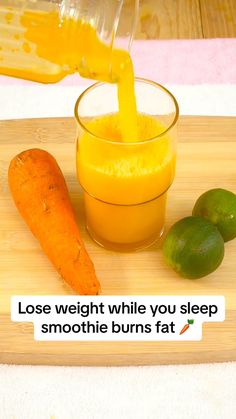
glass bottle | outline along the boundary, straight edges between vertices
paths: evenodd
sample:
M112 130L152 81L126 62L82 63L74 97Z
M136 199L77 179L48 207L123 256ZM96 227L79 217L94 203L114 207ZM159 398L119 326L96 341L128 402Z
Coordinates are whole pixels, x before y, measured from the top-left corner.
M81 76L99 80L112 82L117 81L117 75L113 73L112 59L114 50L120 49L129 50L133 38L138 12L139 0L32 0L1 0L0 9L0 74L23 78L40 82L51 83L57 82L68 74L79 72Z

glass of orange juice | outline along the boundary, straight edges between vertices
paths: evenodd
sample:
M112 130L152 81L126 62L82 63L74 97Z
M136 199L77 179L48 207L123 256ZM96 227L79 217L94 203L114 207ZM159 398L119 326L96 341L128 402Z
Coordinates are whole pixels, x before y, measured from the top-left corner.
M135 78L135 91L137 107L137 127L138 137L134 140L131 136L123 141L120 127L129 124L129 110L126 114L118 107L117 92L117 86L113 84L97 83L86 90L78 99L75 108L75 114L77 122L77 149L76 153L78 178L84 193L87 230L94 241L106 248L121 251L132 251L147 247L156 241L162 234L164 227L167 192L173 181L175 172L178 112L178 105L173 95L166 89L157 83L143 79Z

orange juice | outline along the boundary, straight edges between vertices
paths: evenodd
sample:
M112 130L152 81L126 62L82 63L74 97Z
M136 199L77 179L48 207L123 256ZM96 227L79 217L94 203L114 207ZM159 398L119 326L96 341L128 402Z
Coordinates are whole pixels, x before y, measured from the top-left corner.
M166 193L173 180L175 168L175 154L168 134L157 137L165 131L165 127L152 116L138 114L138 141L134 143L123 143L118 114L114 114L96 118L86 123L87 131L81 135L78 142L77 165L80 182L84 190L85 205L88 229L94 240L106 247L116 250L132 250L147 246L161 236L164 225L166 200ZM153 140L141 141L146 138L153 138Z

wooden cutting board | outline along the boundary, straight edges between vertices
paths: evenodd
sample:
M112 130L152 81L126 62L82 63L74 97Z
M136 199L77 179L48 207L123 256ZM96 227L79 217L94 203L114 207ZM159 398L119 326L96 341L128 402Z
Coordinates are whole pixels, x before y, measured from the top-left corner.
M180 278L165 265L160 248L160 244L141 252L122 254L104 250L92 242L85 231L82 196L76 177L75 164L75 125L72 118L0 121L0 363L70 365L132 365L210 362L236 360L236 240L226 243L226 254L220 269L207 277L194 281ZM58 161L65 175L73 203L76 209L83 238L93 261L105 295L224 295L226 299L226 321L222 323L209 323L204 325L202 341L198 342L64 342L59 343L37 342L33 340L33 329L31 323L13 323L10 319L10 296L15 295L59 295L72 294L71 290L64 284L41 251L37 242L28 230L13 204L7 185L7 170L10 159L17 153L30 147L39 147L52 153ZM190 214L195 201L202 192L215 187L222 187L236 192L236 118L216 117L183 117L180 119L178 157L176 179L170 191L167 212L167 228L177 220Z

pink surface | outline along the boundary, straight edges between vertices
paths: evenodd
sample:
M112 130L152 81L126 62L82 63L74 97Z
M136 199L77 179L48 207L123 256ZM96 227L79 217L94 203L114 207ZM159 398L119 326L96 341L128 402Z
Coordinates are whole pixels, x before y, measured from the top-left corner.
M132 55L134 62L135 72L136 76L145 77L161 83L182 84L202 84L206 83L211 84L232 83L236 83L236 38L228 39L188 40L168 40L160 41L156 40L144 41L135 41L132 48ZM74 75L66 78L58 84L63 85L87 85L89 80L80 79L78 75ZM0 84L16 85L19 84L30 84L27 82L2 76L0 79Z

